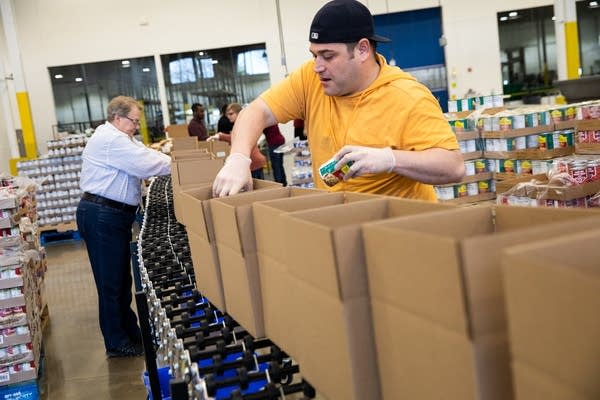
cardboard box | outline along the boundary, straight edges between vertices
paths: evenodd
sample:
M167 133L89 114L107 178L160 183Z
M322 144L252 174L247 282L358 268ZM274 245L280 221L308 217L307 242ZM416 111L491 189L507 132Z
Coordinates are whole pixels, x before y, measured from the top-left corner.
M175 216L178 221L182 223L183 217L180 196L182 190L189 189L193 187L204 186L212 182L224 164L222 159L186 159L172 163L171 171L173 199Z
M312 189L288 188L279 187L266 190L258 190L233 196L210 200L210 206L222 277L227 311L231 315L255 337L263 337L265 334L260 284L252 208L252 204L259 201L307 195L314 193Z
M379 198L383 197L378 195L347 192L323 192L315 191L315 194L298 197L292 197L253 203L254 228L259 262L261 295L263 300L263 310L266 335L286 351L291 354L297 354L297 347L293 341L296 335L289 335L290 328L297 320L297 316L289 311L303 308L298 296L289 295L296 292L294 282L290 280L286 261L285 238L282 234L285 230L281 217L290 212Z
M170 153L171 157L174 161L178 161L190 159L211 159L212 157L210 153L205 149L196 149L192 150L183 150L173 151Z
M231 147L229 143L221 141L212 141L207 143L211 144L210 145L210 151L216 159L217 158L226 158L230 153Z
M584 143L580 142L575 137L575 152L578 154L600 154L600 143ZM576 136L579 131L600 131L600 120L586 120L584 121L578 121L576 125Z
M513 375L515 376L517 399L600 399L600 320L599 316L600 301L600 229L584 231L590 226L582 226L579 233L566 234L561 237L551 238L532 244L507 248L502 255L511 352L513 357ZM553 393L563 393L560 397Z
M383 397L388 398L509 400L513 398L508 341L500 259L502 249L512 245L542 240L554 236L564 236L579 229L597 226L600 221L600 213L585 210L491 206L463 208L429 215L419 215L365 224L363 230L376 343Z
M187 124L176 124L174 125L170 125L166 127L166 131L169 138L178 138L189 137L187 126Z
M337 399L379 399L380 394L371 320L369 296L360 223L403 215L443 210L451 206L436 203L387 197L288 213L281 216L283 232L278 233L285 237L286 261L289 279L293 283L287 296L295 296L299 308L287 310L296 318L288 330L293 348L292 356L297 359L307 380L328 398Z
M227 312L227 305L225 301L219 257L217 251L216 244L199 235L186 227L194 272L196 282L196 286L207 299L222 312Z
M219 309L224 312L228 310L224 295L221 270L216 245L213 225L209 202L212 197L212 182L201 186L194 186L190 188L185 188L180 193L178 202L179 208L180 222L186 226L197 286L201 293ZM268 188L279 188L280 184L270 181L254 180L254 187L257 191Z
M172 148L174 151L187 150L196 150L198 141L195 136L189 136L185 137L176 137L171 139L172 143Z

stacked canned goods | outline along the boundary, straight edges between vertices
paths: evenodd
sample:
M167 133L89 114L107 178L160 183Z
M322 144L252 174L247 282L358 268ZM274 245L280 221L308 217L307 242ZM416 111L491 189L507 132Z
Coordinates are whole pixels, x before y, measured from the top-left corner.
M455 185L443 186L436 186L435 191L438 199L443 201L463 198L480 195L486 193L491 193L495 192L495 180L491 179L490 179L467 183L460 183Z
M590 130L586 131L582 130L577 132L577 139L576 139L578 144L600 144L600 130Z
M576 157L569 157L556 160L555 165L556 171L569 174L576 183L581 184L600 180L600 157L586 157L578 156Z

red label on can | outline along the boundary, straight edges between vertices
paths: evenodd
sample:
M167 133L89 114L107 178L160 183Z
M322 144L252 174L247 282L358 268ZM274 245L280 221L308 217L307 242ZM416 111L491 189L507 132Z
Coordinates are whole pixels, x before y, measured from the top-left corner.
M600 143L600 131L590 131L588 135L588 139L589 143Z
M588 131L578 131L577 134L577 143L581 144L582 143L588 143L589 139Z

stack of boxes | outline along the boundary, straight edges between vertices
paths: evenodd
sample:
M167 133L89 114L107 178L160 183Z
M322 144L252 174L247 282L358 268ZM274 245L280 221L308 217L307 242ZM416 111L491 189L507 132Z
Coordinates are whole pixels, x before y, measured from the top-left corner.
M54 229L49 225L66 224L72 224L74 228L76 209L82 194L79 185L79 181L82 162L81 155L87 141L86 135L71 135L66 138L48 141L48 147L49 151L47 157L34 160L22 161L17 163L18 174L39 182L39 188L36 196L38 203L37 209L39 218L38 223L42 229L47 228Z
M46 268L45 252L39 245L35 222L35 212L34 185L32 181L20 179L17 183L21 187L11 186L0 188L0 209L3 215L11 215L8 219L3 218L0 241L0 395L13 392L12 384L27 381L32 381L26 390L20 387L19 391L37 394L37 386L34 381L37 377L41 353L42 329L42 314L45 310L44 275Z

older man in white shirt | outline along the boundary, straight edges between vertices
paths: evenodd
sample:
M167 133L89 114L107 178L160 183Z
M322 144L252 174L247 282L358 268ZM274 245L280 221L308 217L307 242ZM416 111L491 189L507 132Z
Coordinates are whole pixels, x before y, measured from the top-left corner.
M132 282L129 247L132 236L131 230L141 195L141 180L153 176L170 174L171 157L146 147L133 137L139 126L142 109L134 98L119 96L112 99L107 108L107 122L97 128L84 149L80 185L84 193L77 209L77 220L78 228L86 244L98 294L99 310L99 321L108 357L122 357L142 355L141 338L136 316L131 307L132 297L131 288Z

